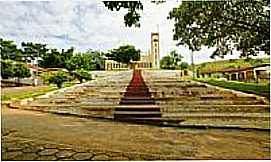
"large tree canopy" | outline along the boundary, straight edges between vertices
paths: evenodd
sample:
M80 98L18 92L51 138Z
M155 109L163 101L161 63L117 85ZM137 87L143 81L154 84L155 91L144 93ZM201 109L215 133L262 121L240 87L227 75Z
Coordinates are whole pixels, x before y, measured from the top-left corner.
M1 77L5 79L12 78L16 77L18 80L18 82L20 78L30 77L31 76L30 71L26 66L26 65L20 62L16 62L11 60L1 60Z
M235 49L241 52L241 56L247 57L251 55L257 55L260 51L264 51L267 54L269 54L270 46L270 11L269 9L270 5L269 0L251 0L247 1L235 0L229 0L227 1L183 1L179 7L173 9L169 14L169 19L173 19L175 22L174 34L173 39L179 41L178 45L187 45L192 50L200 50L201 46L216 47L216 49L212 56L212 57L217 56L222 57L230 53Z
M73 71L77 69L92 70L100 70L104 69L104 56L103 52L97 51L89 50L85 53L78 53L69 59L65 61L66 66L65 66L69 71Z
M217 56L222 57L230 53L234 50L240 51L242 57L248 57L252 55L258 55L259 51L263 51L269 55L270 47L270 4L269 0L250 0L246 1L238 0L212 1L194 1L183 1L179 7L173 9L169 14L169 19L175 19L175 24L174 35L173 39L179 41L178 45L187 45L192 51L200 50L202 46L216 47L216 49L212 56L213 57ZM125 25L130 27L133 26L140 27L140 19L141 17L137 10L143 10L143 4L139 1L104 1L105 6L112 11L115 9L118 11L122 8L128 8L128 12L124 17ZM151 2L158 4L161 2L153 0Z
M131 60L136 61L138 61L140 58L140 50L136 49L133 45L123 45L125 46L120 46L119 48L111 50L110 53L106 54L106 56L110 59L115 60L115 61L124 63L128 64Z
M1 59L9 59L18 61L22 60L22 55L21 51L17 48L17 46L13 41L9 40L5 40L1 38L0 39L0 47Z
M117 12L118 11L122 8L128 9L128 11L126 15L124 17L124 22L126 26L130 27L134 25L136 27L140 27L140 17L141 17L139 13L138 12L139 10L143 10L143 6L141 2L139 1L103 1L104 4L109 10L114 11L114 8Z
M21 44L22 48L21 50L22 54L26 57L31 57L29 58L33 59L37 57L42 57L47 54L45 53L49 50L45 47L48 45L39 43L27 42L22 42Z
M119 11L121 8L128 9L128 11L126 15L124 17L124 22L125 26L132 27L133 25L136 27L140 27L140 20L141 16L139 12L141 10L142 12L143 8L143 3L142 5L141 1L103 1L104 4L109 10L114 11L114 10ZM156 4L157 5L166 2L165 0L151 0L151 2Z

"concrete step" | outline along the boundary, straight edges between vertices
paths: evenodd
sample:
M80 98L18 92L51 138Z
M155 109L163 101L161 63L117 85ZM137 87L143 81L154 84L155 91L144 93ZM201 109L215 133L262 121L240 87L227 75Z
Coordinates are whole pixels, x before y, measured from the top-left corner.
M231 96L219 95L213 94L209 94L211 95L202 95L201 94L200 99L204 100L208 100L219 99L231 98ZM254 100L258 99L254 96L249 96L245 97L233 97L232 99L241 101L248 100Z
M156 111L131 111L133 112L129 111L114 111L114 117L115 119L124 118L131 118L129 117L138 118L153 118L162 117L162 114L160 112Z
M160 109L158 105L120 105L115 107L115 111L125 111L129 112L128 111L132 113L135 111L135 112L140 111L144 112L145 111L149 111L147 112L151 111L156 112L160 112Z
M159 106L164 108L168 108L168 110L180 110L187 109L185 110L194 109L207 109L205 110L212 109L225 109L229 108L236 109L263 109L270 110L270 105L159 105Z
M121 99L130 100L137 100L135 99L144 100L150 100L154 99L150 96L124 96L126 97L122 97Z
M141 87L128 87L127 86L126 91L128 91L136 89L140 91L149 91L149 88L145 87L147 86L143 86Z
M181 107L179 106L167 106L169 105L164 106L160 105L161 111L167 113L208 113L225 113L234 112L239 113L237 112L250 113L269 113L270 111L270 107L266 107L266 105L255 105L257 106L251 105L242 105L242 107L237 107L230 105L213 106L211 105L194 105L194 107L192 107L192 105L188 107L188 106Z
M120 102L119 104L121 105L125 104L124 105L126 104L127 105L140 104L138 105L147 104L155 104L155 103L154 99L144 100L146 99L127 99L123 98Z
M163 117L168 118L178 118L182 119L195 118L199 119L202 118L229 118L227 119L234 118L260 118L258 119L266 118L266 119L270 118L270 114L268 113L163 113Z
M114 120L125 122L129 122L141 124L149 124L163 126L171 126L173 124L175 125L180 123L181 122L185 121L183 120L175 119L171 120L173 119L167 119L159 117L151 117L153 118L143 117L138 118L136 117L121 117L123 118L118 118Z
M210 101L204 100L186 101L179 101L171 100L169 101L155 101L160 105L264 105L264 103L263 101L253 100L246 100L242 101L234 100L208 100Z

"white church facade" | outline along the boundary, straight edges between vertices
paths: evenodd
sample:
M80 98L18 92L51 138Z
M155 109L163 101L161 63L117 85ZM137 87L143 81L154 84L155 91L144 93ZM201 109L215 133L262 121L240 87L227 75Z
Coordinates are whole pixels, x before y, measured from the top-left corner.
M131 63L133 68L140 69L159 69L160 67L160 62L159 64L160 58L160 52L159 37L159 33L151 33L151 48L145 55L141 55L140 60L138 61L132 61ZM130 68L127 64L120 63L113 60L105 60L105 70L126 70Z

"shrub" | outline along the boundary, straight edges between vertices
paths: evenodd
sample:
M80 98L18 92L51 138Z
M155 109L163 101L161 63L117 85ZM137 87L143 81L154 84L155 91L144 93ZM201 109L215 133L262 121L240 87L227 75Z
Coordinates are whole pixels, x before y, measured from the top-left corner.
M80 81L81 84L83 81L84 80L91 80L92 78L91 74L87 71L82 69L79 69L74 72L75 77Z
M16 62L9 60L1 60L1 77L5 79L12 78L16 77L19 84L20 79L23 78L30 77L31 75L30 71L26 66L26 65L22 63Z
M56 84L58 88L61 88L64 82L68 80L68 75L66 73L62 71L57 71L59 72L53 73L48 77L48 82L51 84Z

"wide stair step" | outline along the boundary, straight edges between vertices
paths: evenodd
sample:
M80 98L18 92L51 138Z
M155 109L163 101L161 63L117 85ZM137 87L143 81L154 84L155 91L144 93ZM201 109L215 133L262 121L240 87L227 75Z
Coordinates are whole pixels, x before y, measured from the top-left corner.
M143 105L148 104L155 104L155 103L154 99L149 98L151 99L130 99L124 98L120 101L120 105L124 104L125 105L131 105L138 104L140 105L145 104Z
M154 118L158 117L162 117L161 113L158 111L141 111L143 110L139 111L141 110L137 111L124 111L120 110L122 111L115 111L114 113L114 117L117 118L123 117L125 118L129 117L144 118L149 117L147 118L156 117Z
M119 105L121 106L117 106L115 109L116 112L119 111L133 112L133 113L138 111L147 112L145 111L152 112L160 112L160 107L159 107L156 105Z

